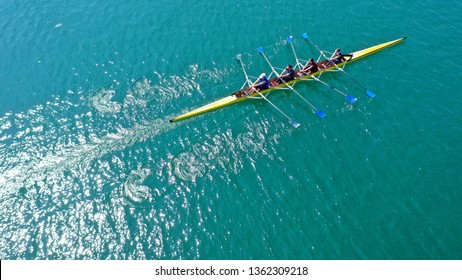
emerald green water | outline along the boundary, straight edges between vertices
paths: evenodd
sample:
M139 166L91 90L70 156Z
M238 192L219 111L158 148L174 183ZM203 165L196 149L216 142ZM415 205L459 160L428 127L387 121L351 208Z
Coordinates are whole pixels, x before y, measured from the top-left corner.
M462 151L462 102L460 80L462 34L461 1L440 3L432 1L331 1L303 2L271 1L256 3L241 1L138 1L17 1L0 4L0 223L0 259L461 259ZM296 89L328 116L319 120L299 97L288 92L270 94L268 98L302 126L296 129L268 103L260 99L244 102L175 124L167 122L175 116L225 96L240 88L245 79L235 55L241 53L251 77L271 70L255 49L263 46L270 61L278 68L295 62L286 38L293 34L297 54L304 59L320 55L299 36L305 32L326 52L339 47L346 53L409 35L405 42L347 66L346 71L378 95L371 100L360 87L340 72L321 76L322 80L359 99L354 105L347 104L342 96L319 83L297 84Z

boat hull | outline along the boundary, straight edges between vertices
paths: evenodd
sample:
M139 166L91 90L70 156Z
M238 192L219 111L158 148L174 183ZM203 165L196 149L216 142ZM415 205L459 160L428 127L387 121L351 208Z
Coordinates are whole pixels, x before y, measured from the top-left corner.
M239 97L246 89L235 92L231 95L218 100L186 113L178 116L170 120L170 122L176 122L199 115L215 110L231 105L238 102L247 100L251 97L253 97L260 95L256 92L246 96ZM348 54L352 56L347 60L336 65L342 67L344 64L348 64L355 61L404 41L407 37L401 38L377 45ZM318 62L319 69L321 70L311 75L302 76L294 80L287 82L287 84L293 84L301 80L313 79L311 76L317 76L326 70L335 69L335 65L329 66L327 64L327 60ZM272 85L270 88L260 91L261 94L265 94L271 91L287 87L284 83L280 84L275 83L277 78L270 79Z

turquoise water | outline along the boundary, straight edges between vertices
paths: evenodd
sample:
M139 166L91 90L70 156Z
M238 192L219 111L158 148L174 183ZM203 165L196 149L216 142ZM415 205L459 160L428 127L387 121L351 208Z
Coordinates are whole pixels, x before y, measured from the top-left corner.
M0 15L0 259L462 259L462 169L462 101L460 81L462 34L461 1L358 1L268 1L256 4L246 1L68 1L2 1ZM302 125L296 130L267 102L257 99L174 124L168 122L172 117L232 93L242 85L245 79L235 57L240 52L251 77L270 70L255 48L262 46L273 64L280 67L295 62L290 48L283 40L293 34L298 55L305 59L318 56L315 49L302 41L299 35L307 31L318 45L329 52L340 46L345 53L409 35L405 42L347 66L346 71L378 95L370 100L359 87L341 72L322 76L323 81L359 98L353 106L346 103L341 95L318 83L297 86L297 90L328 115L319 120L299 97L290 93L269 94L269 99Z

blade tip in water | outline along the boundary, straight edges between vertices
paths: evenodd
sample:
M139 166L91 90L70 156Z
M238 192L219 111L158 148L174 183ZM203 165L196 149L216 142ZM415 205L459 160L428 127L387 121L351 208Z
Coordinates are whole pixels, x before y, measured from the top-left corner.
M294 128L298 128L300 125L301 124L293 120L290 122L291 124Z
M326 113L323 112L318 110L319 111L316 111L317 116L322 119L322 118L326 117Z
M347 100L352 104L357 101L357 98L352 96L347 96Z
M375 94L369 90L366 90L366 94L370 97L373 98L377 95Z

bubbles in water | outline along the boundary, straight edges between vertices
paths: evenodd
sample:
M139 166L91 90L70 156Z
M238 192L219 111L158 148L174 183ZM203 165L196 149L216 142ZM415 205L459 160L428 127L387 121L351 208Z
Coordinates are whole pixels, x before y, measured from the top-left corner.
M124 101L124 106L132 106L138 104L144 106L150 101L154 98L154 91L152 86L151 85L151 81L146 78L145 78L138 80L129 90L127 95Z
M264 152L265 146L265 135L258 129L254 131L248 131L247 133L243 133L239 135L238 134L238 138L237 142L240 148L245 152L251 152L255 153Z
M183 180L195 182L197 177L202 177L205 172L205 168L204 164L197 160L193 154L187 153L182 153L177 156L173 161L174 165L174 171L177 176Z
M138 170L132 171L126 180L123 186L123 195L131 201L136 203L140 203L152 200L152 196L150 188L147 186L143 185L143 183L150 174L151 173L150 169L145 168L145 169Z
M89 105L93 108L99 113L106 116L111 115L115 115L121 111L121 105L114 101L110 100L115 96L116 92L113 90L109 90L104 88L100 88L102 89L97 90L93 95L89 97Z

